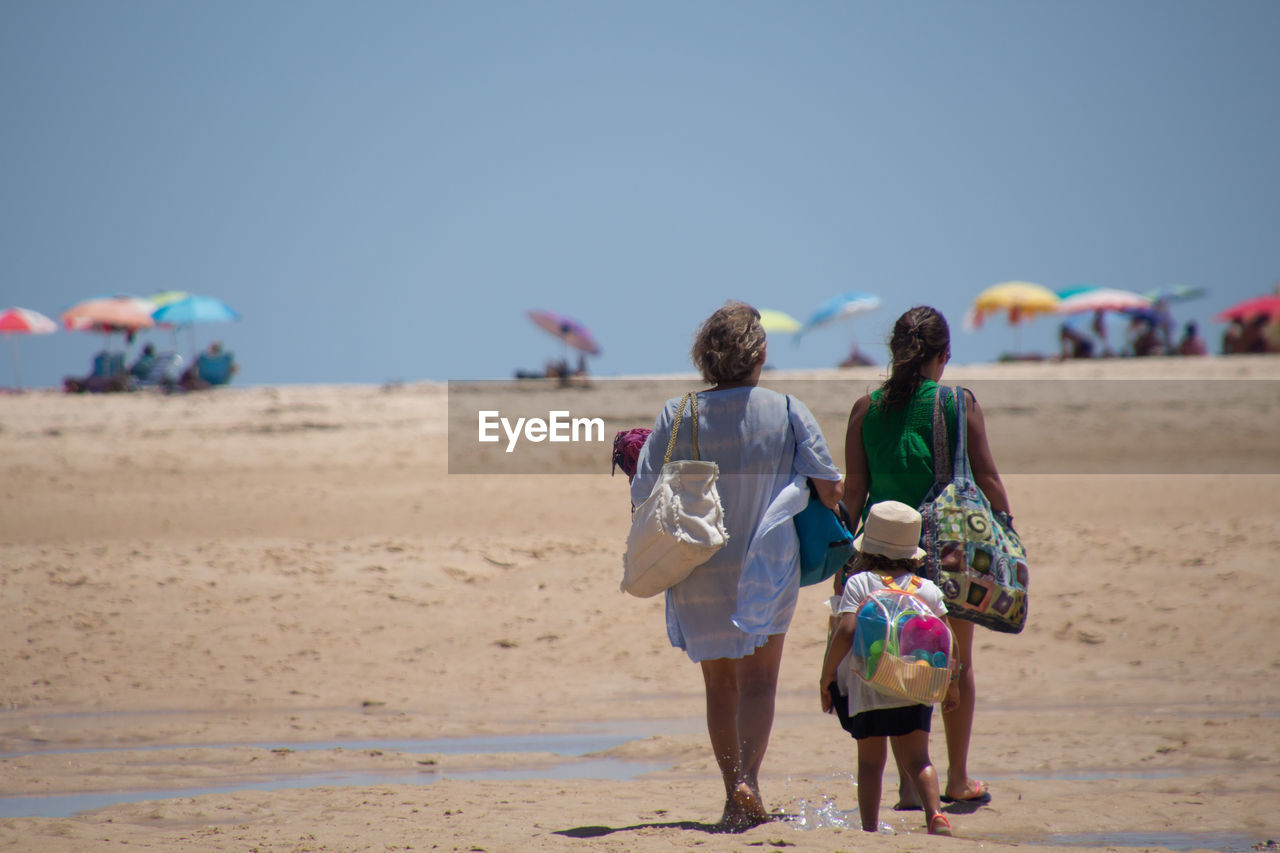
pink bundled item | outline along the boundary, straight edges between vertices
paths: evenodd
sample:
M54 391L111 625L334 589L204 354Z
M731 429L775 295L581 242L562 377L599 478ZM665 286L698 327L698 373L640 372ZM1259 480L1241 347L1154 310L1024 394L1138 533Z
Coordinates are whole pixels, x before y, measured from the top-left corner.
M615 473L620 466L630 481L634 478L639 454L652 430L645 428L636 428L620 431L616 434L613 445L611 475Z

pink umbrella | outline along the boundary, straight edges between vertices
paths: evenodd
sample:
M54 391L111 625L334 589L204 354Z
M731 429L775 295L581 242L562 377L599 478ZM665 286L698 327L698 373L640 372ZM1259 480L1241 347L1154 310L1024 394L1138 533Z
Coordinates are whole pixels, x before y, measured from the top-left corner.
M599 355L602 349L587 329L582 324L575 320L551 311L541 310L531 310L526 313L539 327L559 338L567 344L582 352L592 355Z
M1257 316L1264 315L1273 320L1280 319L1280 294L1269 294L1245 300L1218 313L1214 319L1221 322L1237 319L1246 321Z
M47 334L57 331L57 326L54 321L42 314L33 310L17 307L13 307L0 312L0 333L7 337L16 334ZM15 387L21 391L20 369L17 339L13 337L13 358L15 381Z
M1061 299L1055 310L1060 314L1092 313L1098 311L1121 311L1143 309L1149 309L1153 306L1151 300L1144 296L1130 291L1108 288L1095 288L1070 295Z
M127 296L110 297L96 297L79 302L61 314L62 323L67 329L107 332L121 331L130 332L156 325L152 315L157 306L149 300Z

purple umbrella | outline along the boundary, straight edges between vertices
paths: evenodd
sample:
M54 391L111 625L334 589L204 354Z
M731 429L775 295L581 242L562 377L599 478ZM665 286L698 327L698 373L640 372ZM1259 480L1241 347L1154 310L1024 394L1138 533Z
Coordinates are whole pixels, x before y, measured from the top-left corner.
M574 319L547 310L531 310L527 312L530 319L540 327L581 352L591 355L599 355L602 350L586 327Z

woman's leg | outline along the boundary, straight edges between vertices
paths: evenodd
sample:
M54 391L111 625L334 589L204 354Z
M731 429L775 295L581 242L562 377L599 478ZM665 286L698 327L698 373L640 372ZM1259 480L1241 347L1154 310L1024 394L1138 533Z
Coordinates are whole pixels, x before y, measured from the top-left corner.
M858 766L857 777L859 809L863 831L878 832L878 813L881 795L883 772L887 757L887 739L883 737L870 737L858 739Z
M729 825L741 823L742 815L734 800L734 792L740 773L740 754L738 728L738 689L736 660L722 658L701 662L706 694L706 720L712 748L725 788L725 806L720 823Z
M897 750L893 750L893 754L899 775L899 789L898 800L893 809L900 811L920 810L921 806L921 798L915 787L912 775L908 768L904 766L902 759Z
M726 791L726 803L722 823L736 826L749 825L769 820L759 789L759 772L768 743L773 721L777 681L785 635L774 635L751 655L741 659L718 659L701 662L706 690L706 711L709 736Z
M925 813L926 826L930 826L935 815L940 813L939 785L936 771L931 762L928 751L929 732L919 730L905 735L891 738L891 746L899 767L907 774L919 796Z
M759 774L770 737L775 712L776 692L785 634L771 635L768 641L751 655L738 661L740 677L739 684L740 690L738 728L740 743L741 778L759 798Z
M947 796L956 799L965 799L981 793L980 784L969 777L967 762L976 705L976 683L973 664L974 623L959 619L952 619L951 625L956 641L956 659L961 666L959 681L959 702L956 708L942 714L947 744L948 767Z

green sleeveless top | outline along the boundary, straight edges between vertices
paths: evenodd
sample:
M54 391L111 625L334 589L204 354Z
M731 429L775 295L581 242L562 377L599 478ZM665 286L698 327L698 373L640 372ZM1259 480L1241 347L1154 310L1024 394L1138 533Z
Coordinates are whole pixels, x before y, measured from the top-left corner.
M898 410L888 411L880 404L884 391L877 389L871 393L871 404L863 420L861 434L869 468L868 499L862 513L864 520L872 504L891 499L915 507L919 506L934 483L932 410L937 382L924 379L907 405ZM950 452L954 454L956 439L956 411L954 398L947 398L943 406L950 442Z

